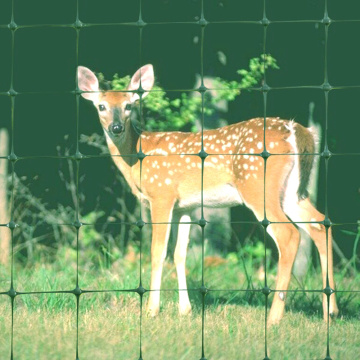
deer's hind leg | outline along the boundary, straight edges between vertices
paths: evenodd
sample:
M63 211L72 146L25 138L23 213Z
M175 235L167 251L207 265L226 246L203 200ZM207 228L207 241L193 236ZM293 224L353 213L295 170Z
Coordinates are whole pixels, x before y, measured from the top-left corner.
M313 206L308 198L299 202L297 208L293 210L295 212L287 214L292 218L293 221L301 221L298 226L305 230L313 240L319 252L322 272L323 289L328 285L332 288L330 289L335 289L335 286L333 274L333 263L332 240L332 232L330 226L327 230L324 225L319 223L324 221L325 216L321 213ZM331 317L336 317L338 313L338 309L335 294L330 295L330 304L327 303L327 297L324 293L323 298L323 308L324 320L328 320L328 312ZM329 306L329 313L328 310L328 304Z
M273 239L277 246L279 254L278 267L276 283L274 290L275 291L273 300L268 319L268 325L278 324L283 316L285 308L286 293L290 282L292 269L297 252L300 240L300 235L298 230L289 220L282 209L279 201L272 203L266 205L266 214L267 218L271 219L271 224L267 227L267 231ZM249 206L254 212L259 221L263 220L263 205L260 207Z
M300 235L298 229L292 224L288 222L289 220L278 203L278 206L272 206L267 212L267 216L271 216L272 222L268 227L267 231L271 236L277 245L279 254L277 278L275 288L275 292L273 301L268 318L268 325L276 324L280 321L283 315L285 307L286 292L290 283L293 264L297 253L300 240Z
M279 253L278 270L274 297L268 318L268 325L272 325L278 323L284 315L286 294L290 282L292 269L300 241L300 235L298 229L290 221L284 212L281 202L283 191L283 182L281 180L286 178L286 174L291 170L288 166L291 160L286 156L276 158L276 161L270 162L266 172L266 181L264 181L264 174L258 171L255 178L247 181L243 178L238 181L238 190L246 205L252 210L259 221L266 219L270 221L267 231L276 243ZM264 201L264 185L266 199Z

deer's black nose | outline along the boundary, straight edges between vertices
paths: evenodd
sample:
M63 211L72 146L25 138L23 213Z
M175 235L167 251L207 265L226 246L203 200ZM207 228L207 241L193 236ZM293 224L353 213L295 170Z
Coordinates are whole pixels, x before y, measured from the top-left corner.
M116 135L120 134L124 131L124 127L121 123L117 122L114 122L109 125L109 130L112 134Z

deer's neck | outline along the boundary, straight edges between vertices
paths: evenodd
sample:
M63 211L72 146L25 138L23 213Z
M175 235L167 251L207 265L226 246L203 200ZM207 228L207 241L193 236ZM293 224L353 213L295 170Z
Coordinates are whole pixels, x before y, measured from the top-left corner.
M110 134L105 131L106 138L108 147L113 160L115 164L122 173L131 188L134 195L139 196L139 190L137 185L133 177L133 171L135 166L139 161L137 157L138 148L137 148L139 140L140 135L137 131L133 126L129 120L125 126L125 131L121 135L117 137Z

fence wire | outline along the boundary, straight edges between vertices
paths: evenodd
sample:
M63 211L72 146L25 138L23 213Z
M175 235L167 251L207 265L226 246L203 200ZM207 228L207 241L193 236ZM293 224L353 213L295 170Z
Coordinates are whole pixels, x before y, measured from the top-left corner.
M14 230L19 227L14 216L14 206L11 207L11 216L9 222L0 226L8 227L11 232L11 270L10 289L0 294L9 297L11 301L11 359L16 359L13 349L14 331L14 303L16 297L25 295L48 294L73 294L76 299L76 359L81 359L81 354L79 350L79 311L81 304L81 295L88 293L120 292L137 293L140 299L140 320L139 359L146 358L146 354L142 348L142 320L144 295L150 291L143 286L142 275L141 240L140 244L140 256L139 283L138 287L132 289L106 290L81 289L79 281L79 231L84 224L81 220L79 205L79 171L82 160L91 157L80 152L79 145L80 132L79 127L79 101L81 92L74 80L74 90L61 92L65 94L73 94L76 99L76 150L74 154L62 157L76 162L76 191L77 199L75 211L76 215L74 223L69 225L73 226L76 230L77 257L76 262L76 288L62 291L37 291L19 292L14 286ZM334 87L330 84L328 74L328 34L329 26L336 21L331 19L327 6L327 0L325 0L324 15L322 19L315 20L273 21L267 17L266 0L263 0L263 17L256 21L216 21L212 23L223 24L235 23L242 24L253 24L263 28L263 54L268 53L267 42L267 33L272 24L277 23L295 22L300 23L322 23L325 35L324 70L323 84L316 86L302 86L272 87L267 82L265 65L262 86L250 89L254 91L261 92L263 97L264 139L264 150L258 155L263 158L265 175L267 159L277 154L272 154L266 149L265 144L268 93L275 90L300 88L309 89L317 89L323 91L325 100L325 132L323 149L320 153L306 154L319 156L325 160L325 220L321 223L325 226L328 241L328 231L333 225L328 216L328 165L331 157L338 155L330 152L328 144L328 120L329 92L336 89L355 88L350 86ZM1 25L1 29L8 29L11 34L11 50L10 87L9 91L0 93L0 95L9 97L11 101L11 151L9 156L1 158L9 160L11 167L12 184L11 189L11 204L14 205L15 169L17 161L36 157L21 157L16 155L16 148L14 144L14 115L17 97L20 93L14 87L14 74L16 70L14 66L16 34L19 29L57 27L74 29L76 36L76 65L79 66L79 44L83 28L101 26L119 26L137 28L139 33L139 64L143 64L142 59L143 33L148 25L154 24L166 26L175 22L160 22L146 23L146 14L141 13L143 0L138 0L141 4L137 22L115 23L83 23L81 15L81 9L77 0L76 18L73 24L17 25L14 7L15 0L12 0L12 9L10 23ZM189 24L199 26L201 30L201 36L200 40L201 50L200 58L201 84L196 90L200 95L202 100L201 119L202 126L201 131L202 137L201 150L198 155L202 162L202 170L201 177L203 194L204 161L209 154L205 152L203 139L204 123L204 106L205 93L210 90L222 90L207 88L204 83L204 40L209 22L206 17L206 2L202 0L199 20L191 22L176 22L185 25ZM202 300L202 309L201 313L202 321L201 345L199 349L201 360L205 360L207 352L205 333L206 322L205 313L205 297L210 292L215 292L220 290L208 288L204 272L204 258L205 228L207 224L204 213L202 197L201 219L190 223L201 227L202 239L202 264L201 287L190 290L199 292ZM275 291L268 286L268 279L265 266L265 277L263 289L245 289L257 293L262 293L265 298L264 347L264 360L270 359L268 350L266 321L269 295ZM329 304L330 295L335 291L329 286L329 279L327 275L327 285L325 289L311 290L303 290L306 292L325 293ZM265 229L272 223L266 216L265 177L264 175L264 219L258 223ZM135 225L141 230L146 225L151 223L147 222L141 210ZM331 360L331 347L329 335L329 321L327 327L326 352L326 360ZM136 155L142 167L142 162L147 155L142 152L140 136L140 151ZM142 101L143 91L140 87L138 91L140 98L140 113L142 118ZM36 94L40 95L51 92L45 90ZM346 22L346 20L340 20L336 22ZM53 156L47 156L51 158L60 158ZM147 119L141 119L142 123Z

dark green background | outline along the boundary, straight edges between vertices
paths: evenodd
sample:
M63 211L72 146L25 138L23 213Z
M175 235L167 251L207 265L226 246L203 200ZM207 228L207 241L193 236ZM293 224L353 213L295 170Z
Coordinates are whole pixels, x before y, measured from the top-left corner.
M75 89L76 49L76 30L68 27L34 27L16 29L14 55L14 89L20 93L15 100L13 146L17 156L57 155L56 147L76 149L76 97L69 92ZM108 79L116 72L121 76L133 73L141 64L153 63L158 83L167 90L193 89L196 74L200 72L201 29L199 25L182 23L200 20L200 0L143 0L143 20L149 24L143 28L143 37L140 45L139 28L133 25L104 25L85 27L80 30L78 54L79 63L97 72L102 71ZM352 86L351 88L332 90L329 95L328 120L328 141L331 152L343 156L334 156L329 161L328 184L328 208L331 219L337 223L354 223L360 219L360 151L359 147L360 119L359 113L360 91L360 4L354 0L332 1L328 3L329 17L335 21L329 27L327 62L330 83L333 87ZM267 81L270 87L297 87L312 85L319 86L324 82L325 62L325 25L321 23L324 13L324 1L316 0L291 1L274 0L266 2L266 11L270 24L267 30L266 51L277 59L281 70L268 72ZM236 70L247 67L249 59L261 55L264 45L264 30L261 24L228 23L232 21L261 20L263 15L263 0L232 1L204 0L205 18L211 23L205 28L204 49L204 74L239 80ZM322 89L272 89L268 95L267 115L294 119L303 124L307 123L310 101L315 103L314 119L325 128L325 97ZM17 25L62 24L74 23L76 16L76 1L15 0L14 19ZM46 200L51 206L59 202L70 204L71 200L58 176L58 170L64 163L57 159L35 159L20 160L16 165L18 175L39 176L34 188L37 195L45 194L43 189L48 189ZM118 0L91 1L79 0L79 18L84 24L94 23L137 22L139 14L139 2ZM95 196L113 177L113 167L108 159L82 161L81 175L85 175L84 189L88 194L85 209L90 212L94 204ZM262 92L245 92L230 106L227 119L232 123L264 115ZM0 93L10 89L11 57L11 31L3 26L0 30L1 55L0 60ZM89 135L101 131L96 114L90 104L80 99L80 133ZM0 127L7 127L11 133L10 98L4 94L0 99ZM321 159L318 202L321 212L325 207L325 178L324 163ZM11 0L1 0L0 5L0 25L9 24L11 16ZM353 239L341 234L342 225L337 232L341 247L347 251L352 249ZM219 50L227 56L226 67L217 59ZM80 151L86 154L93 151L80 145ZM357 229L355 225L345 229Z

